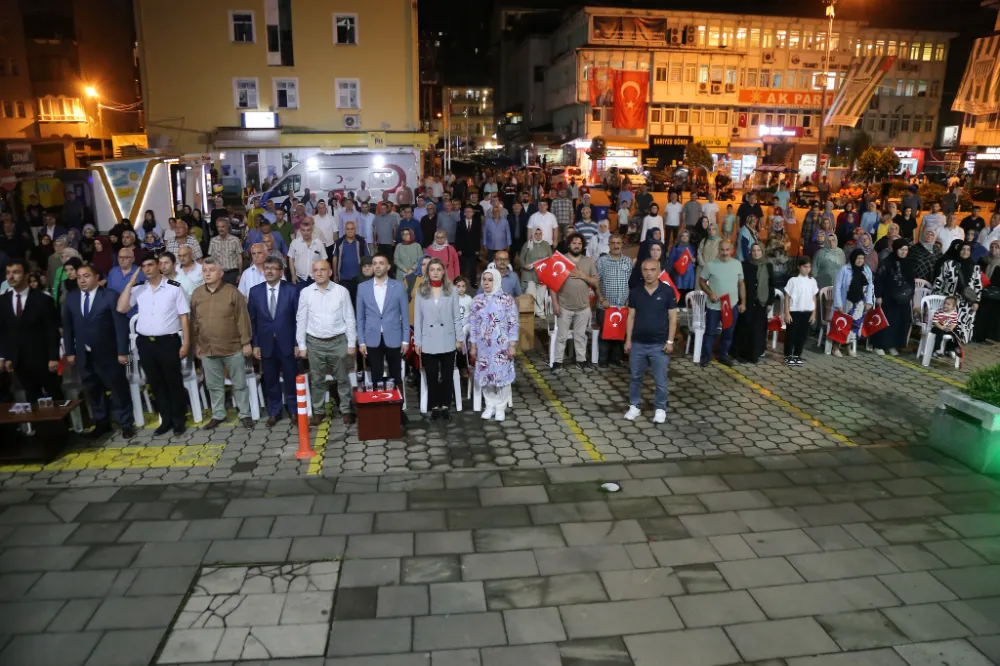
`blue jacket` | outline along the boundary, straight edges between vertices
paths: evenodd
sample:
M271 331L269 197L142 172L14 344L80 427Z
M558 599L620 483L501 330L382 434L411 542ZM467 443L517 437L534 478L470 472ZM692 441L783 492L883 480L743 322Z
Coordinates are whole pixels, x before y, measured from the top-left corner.
M833 304L835 309L844 311L848 291L852 278L852 268L849 263L841 268L834 285L834 300ZM866 264L863 269L867 282L864 299L865 304L870 305L874 305L874 290L873 275L871 270Z
M678 275L674 268L674 264L683 255L684 249L679 248L675 245L669 252L667 261L669 274L671 275L678 290L690 290L696 288L697 251L693 246L686 248L690 251L691 261L686 272L682 275Z
M386 297L381 313L374 295L375 278L358 284L356 300L356 316L358 331L358 344L377 348L383 338L387 347L398 348L404 342L409 342L410 332L409 303L405 285L401 282L389 278Z
M127 317L117 312L118 292L104 287L98 287L93 293L88 316L84 317L82 312L83 292L76 290L67 293L62 310L63 339L67 355L76 355L77 364L82 367L86 362L88 345L91 349L90 353L104 360L110 358L117 364L117 355L129 355L129 327Z
M269 287L265 281L250 288L247 304L251 323L252 333L251 345L255 348L260 348L262 358L270 358L277 356L289 357L293 355L296 344L296 317L298 308L299 290L289 282L281 280L278 286L278 297L275 316L271 318L268 300L269 296Z

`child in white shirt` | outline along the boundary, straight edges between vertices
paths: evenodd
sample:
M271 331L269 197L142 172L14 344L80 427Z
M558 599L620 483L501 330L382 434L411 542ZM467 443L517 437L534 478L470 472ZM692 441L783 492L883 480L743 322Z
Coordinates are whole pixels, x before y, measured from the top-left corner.
M467 340L469 332L469 322L473 297L467 294L469 285L467 279L463 276L459 276L454 279L453 283L457 290L462 330L463 340ZM467 358L464 353L459 352L456 357L456 366L460 371L463 377L467 376L468 368ZM467 343L464 348L468 349Z
M786 324L786 328L784 348L785 352L785 364L789 366L803 366L804 362L801 355L811 327L816 322L816 298L819 290L816 281L810 274L812 265L810 257L804 256L800 261L798 275L790 279L785 287L785 293L783 318Z

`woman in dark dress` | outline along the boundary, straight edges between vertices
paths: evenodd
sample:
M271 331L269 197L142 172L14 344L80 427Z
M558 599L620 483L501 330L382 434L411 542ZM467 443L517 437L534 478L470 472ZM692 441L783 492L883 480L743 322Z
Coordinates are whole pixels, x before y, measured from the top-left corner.
M893 356L898 356L898 349L905 347L912 323L912 301L914 290L914 278L911 263L908 257L909 244L906 238L896 238L892 245L892 251L878 267L874 280L874 289L876 305L881 307L889 326L876 333L872 340L877 355L888 353Z
M755 365L765 353L767 339L768 309L775 299L774 274L773 265L765 258L762 246L755 242L750 249L750 259L742 262L747 304L746 311L737 318L734 336L734 347L733 354L738 360Z
M983 342L987 340L1000 341L1000 269L1000 241L993 241L990 245L989 254L980 261L982 275L990 281L990 285L983 289L976 318L974 323L973 342Z

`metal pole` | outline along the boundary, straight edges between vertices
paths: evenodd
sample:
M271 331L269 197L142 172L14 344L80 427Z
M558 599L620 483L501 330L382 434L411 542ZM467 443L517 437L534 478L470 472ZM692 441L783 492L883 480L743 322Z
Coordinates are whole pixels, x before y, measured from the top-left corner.
M833 23L835 15L835 0L829 0L826 11L829 21L826 42L825 66L822 78L821 95L821 102L818 135L819 147L818 145L817 164L818 176L822 176L822 156L824 148L825 113L826 107L825 101L829 77L831 50L831 46L833 34Z
M105 141L103 135L104 128L103 124L103 120L102 105L98 100L97 105L99 127L101 128L101 132L102 136L100 138L101 146L101 150L102 160L106 159L106 148Z

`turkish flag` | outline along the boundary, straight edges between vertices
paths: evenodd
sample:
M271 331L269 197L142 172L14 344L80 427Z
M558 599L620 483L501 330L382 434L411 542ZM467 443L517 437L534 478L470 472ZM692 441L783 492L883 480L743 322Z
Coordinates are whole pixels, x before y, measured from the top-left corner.
M853 318L842 312L836 311L831 314L829 330L826 336L832 341L841 344L846 344L849 335L854 322Z
M601 335L602 339L624 341L626 336L627 307L610 307L605 310Z
M870 337L879 331L888 327L889 323L881 307L876 307L867 313L863 321L860 334L864 337Z
M745 111L738 114L738 128L748 128L748 115Z
M729 295L728 293L721 296L720 300L721 308L721 322L723 330L730 328L733 324L733 312Z
M680 297L680 293L673 281L666 270L663 270L659 276L659 281L666 284L672 288L675 294L675 298L679 305Z
M783 324L782 319L780 315L773 315L768 321L767 331L774 332L781 331L783 328Z
M647 122L648 72L614 70L612 77L613 103L613 127L617 129L645 129Z
M681 276L685 274L693 259L688 249L685 249L681 256L673 263L673 267L678 276Z
M981 274L982 286L984 289L991 285L991 282L984 272Z
M557 252L550 257L537 262L533 266L540 283L558 293L575 266L564 254Z

